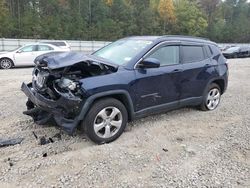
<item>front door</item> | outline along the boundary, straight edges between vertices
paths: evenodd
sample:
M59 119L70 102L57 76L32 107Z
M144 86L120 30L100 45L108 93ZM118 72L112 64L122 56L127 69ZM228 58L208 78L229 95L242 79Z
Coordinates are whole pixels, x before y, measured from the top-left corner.
M15 60L15 65L18 66L27 66L34 65L34 60L37 56L37 45L30 45L26 46L17 51L14 56Z
M178 44L174 44L168 45L165 44L160 46L150 53L144 58L154 58L160 61L160 68L137 68L136 70L136 111L139 111L148 108L168 104L174 103L178 104L178 102L180 95L180 77L182 70L182 65L180 64L179 55L180 48Z

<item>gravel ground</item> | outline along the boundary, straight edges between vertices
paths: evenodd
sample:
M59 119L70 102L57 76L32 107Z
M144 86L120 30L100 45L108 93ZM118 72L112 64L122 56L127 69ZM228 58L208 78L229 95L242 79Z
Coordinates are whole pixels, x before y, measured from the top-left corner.
M230 74L228 90L222 98L221 104L216 111L208 112L203 112L193 108L187 108L149 117L135 121L129 125L126 132L115 142L105 145L96 145L85 139L85 135L78 133L72 137L51 126L39 126L33 123L29 117L21 114L25 107L26 98L20 90L21 82L31 80L32 68L23 68L7 70L0 70L0 138L26 138L20 145L0 148L0 187L126 187L250 187L250 114L249 110L250 104L250 59L235 59L229 60ZM55 142L44 145L39 145L39 138L43 136L52 138ZM53 137L57 133L61 133L61 139ZM33 132L38 136L38 140L34 137Z

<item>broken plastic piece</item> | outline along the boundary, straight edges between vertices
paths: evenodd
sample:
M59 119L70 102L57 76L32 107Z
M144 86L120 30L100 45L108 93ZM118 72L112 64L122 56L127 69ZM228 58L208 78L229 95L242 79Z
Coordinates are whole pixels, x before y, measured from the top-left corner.
M43 145L45 145L51 143L55 142L54 141L52 138L48 138L48 139L44 136L43 135L40 139L40 143L38 144Z
M35 138L38 139L38 137L34 131L32 132Z
M161 149L165 152L168 152L168 149L165 148Z
M14 139L10 139L4 140L0 139L0 147L4 147L16 145L21 143L24 139L25 138L18 138Z

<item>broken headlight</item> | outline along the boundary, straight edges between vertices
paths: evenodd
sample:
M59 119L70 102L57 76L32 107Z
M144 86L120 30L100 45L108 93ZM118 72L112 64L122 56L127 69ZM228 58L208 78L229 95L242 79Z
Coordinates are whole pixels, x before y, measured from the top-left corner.
M36 85L39 89L43 88L48 78L49 74L49 73L45 71L41 71L38 69L34 69L33 74L32 72L33 78L33 83L34 81Z
M77 83L69 79L65 78L61 78L58 83L58 86L63 89L68 89L72 91L74 91L77 87Z

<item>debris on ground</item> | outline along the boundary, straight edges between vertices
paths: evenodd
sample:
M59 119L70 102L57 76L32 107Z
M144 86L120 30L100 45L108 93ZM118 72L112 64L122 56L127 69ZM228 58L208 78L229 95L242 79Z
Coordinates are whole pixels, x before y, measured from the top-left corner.
M165 152L168 152L168 149L165 148L161 149Z
M56 133L53 137L54 139L55 137L58 141L62 139L61 133Z
M9 166L12 167L14 164L11 162L9 162Z
M54 142L52 138L48 138L48 139L44 136L40 137L39 145L40 144L41 145L45 145L51 143L53 143Z
M34 131L32 131L32 133L37 140L38 138L38 137Z
M48 138L45 137L47 136L41 136L39 140L39 145L45 145L50 143L54 143L55 141L59 141L63 138L61 138L61 133L57 133L53 136ZM33 131L33 135L36 137L34 138L38 138L38 137Z
M183 138L178 137L175 139L179 142L183 142Z
M5 139L7 140L0 139L0 147L6 147L16 145L21 143L24 139L25 138L17 138L13 139Z

